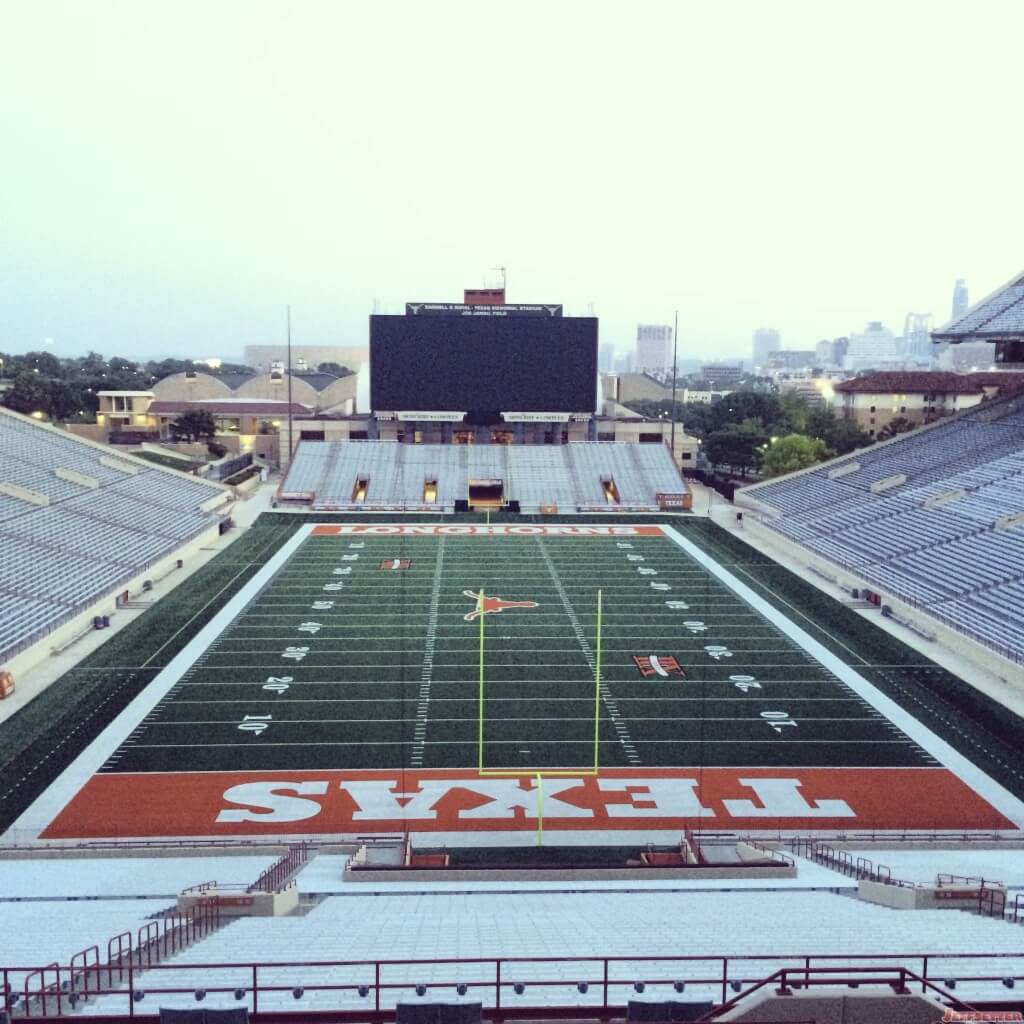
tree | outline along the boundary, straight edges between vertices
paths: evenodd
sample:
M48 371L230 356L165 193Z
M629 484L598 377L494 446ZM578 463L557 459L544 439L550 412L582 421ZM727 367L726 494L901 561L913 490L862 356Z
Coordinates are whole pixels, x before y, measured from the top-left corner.
M212 414L206 410L193 410L182 414L170 424L169 428L172 438L176 441L185 440L189 441L210 440L216 432L216 427Z
M916 424L904 417L896 417L879 430L876 439L878 441L888 440L902 433L915 429Z
M4 405L17 412L27 415L38 412L49 415L51 404L51 383L41 375L31 371L22 371L16 375L13 386L4 394Z
M767 434L784 432L785 418L779 396L746 390L732 392L709 406L712 430L721 430L732 424L739 424L747 420L757 420Z
M145 369L156 381L177 373L183 373L191 370L195 367L192 361L173 358L169 358L159 361L151 361L146 364Z
M782 393L779 397L780 406L788 433L805 433L808 420L813 412L806 398L797 392L790 391Z
M85 357L80 358L77 362L77 370L79 374L92 378L96 378L106 372L106 362L104 358L100 353L90 350Z
M790 434L771 442L765 450L761 468L764 475L771 477L793 472L814 465L834 454L828 448L824 441L801 434Z
M60 377L62 369L61 361L50 352L42 351L34 351L25 354L22 358L23 364L31 370L38 370L39 374L48 377Z
M705 438L703 451L707 458L716 469L728 466L731 471L745 477L751 469L756 469L759 465L763 447L769 438L754 423L748 422L740 425L731 425L725 429L713 432Z
M829 448L839 455L845 454L857 448L864 447L872 443L871 437L858 426L854 420L836 417L830 409L818 409L812 411L807 419L806 428L803 432L809 436L823 440Z
M57 421L64 421L70 418L77 417L82 411L82 406L73 388L60 381L49 381L49 401L47 411L51 419Z
M332 374L340 378L353 375L353 371L347 367L333 361L326 361L318 365L318 372Z

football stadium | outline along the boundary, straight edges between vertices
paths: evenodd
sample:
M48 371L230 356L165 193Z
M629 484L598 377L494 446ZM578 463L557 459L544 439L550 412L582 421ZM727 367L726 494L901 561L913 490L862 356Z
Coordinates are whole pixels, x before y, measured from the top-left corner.
M0 409L0 906L0 977L5 1017L254 1021L702 1020L791 1021L990 1019L1024 1009L1024 776L1020 712L1024 659L1024 405L1014 389L923 427L810 468L742 488L726 503L679 468L683 425L626 421L598 386L598 321L549 304L512 305L490 300L408 304L404 315L373 315L356 409L287 425L281 473L243 502L233 490ZM945 328L946 343L986 340L1012 354L1024 340L1024 286L1017 280Z

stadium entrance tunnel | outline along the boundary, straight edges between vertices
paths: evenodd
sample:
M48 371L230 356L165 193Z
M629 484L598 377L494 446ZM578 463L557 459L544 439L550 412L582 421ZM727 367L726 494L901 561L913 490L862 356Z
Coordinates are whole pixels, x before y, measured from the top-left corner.
M472 508L500 508L504 503L504 480L485 480L469 481L469 503Z

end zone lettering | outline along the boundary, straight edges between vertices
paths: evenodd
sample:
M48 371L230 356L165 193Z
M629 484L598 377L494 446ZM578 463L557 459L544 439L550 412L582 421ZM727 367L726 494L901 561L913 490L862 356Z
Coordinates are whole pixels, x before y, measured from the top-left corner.
M532 776L487 779L465 769L421 769L409 772L352 769L309 772L164 772L94 775L40 834L42 839L178 836L392 833L405 828L419 832L510 831L535 829L540 793ZM707 768L608 769L597 776L548 777L543 786L544 827L554 830L632 830L697 828L712 822L715 827L778 830L869 828L882 830L957 826L987 831L1015 826L946 768L889 768L882 786L874 769L831 769ZM922 799L907 803L905 792L921 793Z
M500 822L536 818L540 799L545 820L571 818L705 819L751 817L794 818L850 818L856 815L843 800L808 801L800 794L801 782L796 778L738 779L737 796L745 790L749 799L722 799L720 809L703 804L697 794L698 778L647 778L591 780L585 777L548 778L541 793L530 778L470 778L463 780L422 777L402 790L401 779L393 776L374 779L345 779L337 781L322 779L303 781L260 780L232 786L223 793L225 805L217 815L217 824L292 822L318 817L324 808L318 797L329 797L333 788L342 793L346 804L352 805L350 821L355 828L366 822L408 821L440 824L457 829L460 822Z

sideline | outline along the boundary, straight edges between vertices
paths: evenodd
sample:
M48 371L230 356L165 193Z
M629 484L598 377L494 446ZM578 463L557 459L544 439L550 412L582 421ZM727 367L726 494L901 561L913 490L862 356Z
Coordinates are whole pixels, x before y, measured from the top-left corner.
M672 527L663 526L664 534L727 587L797 644L810 656L871 705L887 719L1017 826L1024 829L1024 803L862 676L799 626L690 541L679 535Z
M244 609L287 561L314 528L311 524L300 528L161 671L146 687L88 746L7 830L13 835L30 832L35 839L80 789L167 695L189 669L205 654L212 643Z

